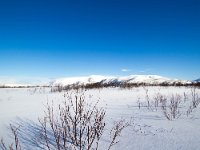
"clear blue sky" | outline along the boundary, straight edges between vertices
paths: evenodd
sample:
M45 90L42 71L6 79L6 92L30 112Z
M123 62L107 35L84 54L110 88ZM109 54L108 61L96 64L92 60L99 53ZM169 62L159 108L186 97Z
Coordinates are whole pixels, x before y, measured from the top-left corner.
M41 0L0 0L0 76L13 77L45 77L54 78L68 76L90 75L90 74L113 75L146 74L156 74L174 78L187 79L195 79L200 77L200 0L79 0L47 0L49 1Z

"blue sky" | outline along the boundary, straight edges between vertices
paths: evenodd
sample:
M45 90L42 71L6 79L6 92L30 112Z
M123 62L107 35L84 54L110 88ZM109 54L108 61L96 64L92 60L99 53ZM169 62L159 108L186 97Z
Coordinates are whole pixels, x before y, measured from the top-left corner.
M17 1L7 0L5 1L0 1L0 77L11 77L15 78L22 77L44 77L53 78L69 76L78 76L95 74L108 75L150 74L156 74L173 78L188 79L195 79L200 77L199 61L200 55L200 1L196 0L143 0L139 1L133 0L72 0L50 0L46 1L42 0L21 0Z

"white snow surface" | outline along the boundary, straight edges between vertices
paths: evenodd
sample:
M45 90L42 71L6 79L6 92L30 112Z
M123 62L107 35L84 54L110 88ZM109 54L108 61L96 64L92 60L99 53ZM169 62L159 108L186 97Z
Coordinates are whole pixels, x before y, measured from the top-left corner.
M106 150L109 143L109 135L107 135L107 131L109 132L113 125L113 122L121 120L131 121L131 125L124 130L118 140L120 141L110 150L134 150L132 149L142 150L199 150L200 137L199 139L200 131L200 105L188 115L186 113L192 102L191 92L192 88L186 87L135 87L131 89L112 88L94 89L85 91L85 98L87 102L95 102L100 99L98 106L106 109L106 130L102 140L99 145L99 150ZM31 120L38 123L38 117L43 116L47 99L50 103L53 99L55 107L63 102L65 92L51 93L49 88L32 88L28 89L24 88L12 88L8 89L0 89L0 138L2 137L10 143L9 138L10 136L8 128L9 123L21 120ZM179 109L181 114L180 117L171 121L167 120L159 106L157 109L149 109L145 107L138 108L138 102L145 106L147 102L147 95L148 93L148 98L152 104L152 108L154 108L153 102L158 94L161 94L166 96L170 96L178 94L181 96L181 101ZM28 145L29 147L24 150L39 150L35 147ZM196 93L200 95L200 89L196 89ZM68 91L73 93L73 91Z

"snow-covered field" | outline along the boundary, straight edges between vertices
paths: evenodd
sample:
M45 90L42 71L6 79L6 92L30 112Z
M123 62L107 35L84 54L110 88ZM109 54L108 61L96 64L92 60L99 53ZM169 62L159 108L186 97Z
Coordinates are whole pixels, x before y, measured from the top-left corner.
M118 143L112 148L118 150L130 150L134 149L143 150L193 150L200 150L200 106L187 113L192 103L192 91L194 94L194 89L187 87L134 87L136 88L128 89L113 88L95 89L89 90L84 92L87 101L91 101L95 102L100 99L99 107L103 107L106 111L106 123L109 129L115 121L124 120L130 123L130 126L124 129ZM49 88L29 88L31 89L23 88L19 89L15 88L9 89L0 89L0 137L7 139L9 132L8 128L9 123L17 121L20 118L24 120L31 120L37 123L38 117L43 116L46 102L53 100L54 104L61 103L64 99L64 92L58 93L51 93ZM173 94L175 98L180 96L180 103L178 107L179 112L177 118L171 120L171 121L166 118L161 107L160 103L158 107L155 107L155 99L162 95L168 98L168 102ZM106 146L107 136L104 136L103 145L100 149L104 150ZM195 93L200 95L200 89L196 89ZM200 98L196 96L197 101ZM149 108L148 105L148 100L149 102Z

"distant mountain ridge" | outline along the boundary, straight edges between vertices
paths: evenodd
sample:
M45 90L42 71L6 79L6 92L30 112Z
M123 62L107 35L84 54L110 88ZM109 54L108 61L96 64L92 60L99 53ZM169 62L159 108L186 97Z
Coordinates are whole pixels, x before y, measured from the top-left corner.
M200 82L200 78L195 80L193 81L195 82Z
M52 86L60 86L79 85L85 85L98 83L104 85L110 85L129 84L143 84L152 85L169 84L169 85L176 84L190 84L193 82L186 80L184 80L172 79L156 75L134 75L118 77L110 76L105 76L93 75L91 76L79 77L75 77L63 78L55 80L52 84Z
M165 77L157 75L140 75L120 76L119 77L113 76L106 76L96 75L92 75L90 76L70 77L63 78L59 78L54 80L50 80L50 81L45 83L44 85L42 81L41 80L41 84L20 84L16 83L1 84L0 82L0 87L22 87L41 86L52 86L50 87L60 86L64 87L65 86L95 86L101 86L105 87L114 86L121 86L126 85L124 86L131 85L164 85L189 85L196 84L200 83L200 79L199 79L192 81L186 80L172 79Z

